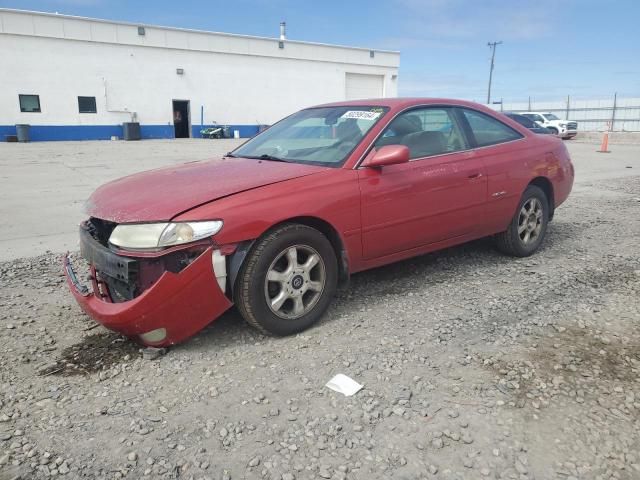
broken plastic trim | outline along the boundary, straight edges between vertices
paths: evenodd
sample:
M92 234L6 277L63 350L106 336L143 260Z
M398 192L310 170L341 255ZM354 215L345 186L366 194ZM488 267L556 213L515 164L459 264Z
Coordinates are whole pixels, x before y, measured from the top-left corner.
M223 293L226 293L226 284L227 276L226 259L224 255L220 252L222 251L215 249L212 254L212 261L214 272L218 285Z

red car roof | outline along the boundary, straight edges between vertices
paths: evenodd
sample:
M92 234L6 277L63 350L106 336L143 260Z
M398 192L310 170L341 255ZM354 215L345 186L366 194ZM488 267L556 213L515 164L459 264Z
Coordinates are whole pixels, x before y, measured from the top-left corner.
M437 104L457 105L477 108L480 104L473 102L462 100L445 98L411 97L400 97L396 98L386 98L366 99L349 101L335 102L319 105L317 107L351 106L379 106L393 108L402 108L414 105Z

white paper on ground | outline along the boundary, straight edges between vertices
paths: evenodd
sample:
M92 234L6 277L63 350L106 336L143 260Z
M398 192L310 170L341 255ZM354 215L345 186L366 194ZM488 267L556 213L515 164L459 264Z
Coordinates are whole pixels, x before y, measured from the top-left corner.
M325 386L332 390L345 395L346 396L351 396L358 392L363 386L344 374L337 374L331 379L329 381Z

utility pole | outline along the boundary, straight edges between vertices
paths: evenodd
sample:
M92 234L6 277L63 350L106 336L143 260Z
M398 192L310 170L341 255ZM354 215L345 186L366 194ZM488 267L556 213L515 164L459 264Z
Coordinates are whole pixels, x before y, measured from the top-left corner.
M494 67L494 63L496 46L503 43L504 42L500 41L498 42L490 42L487 44L491 49L492 47L492 52L490 68L489 82L488 87L487 100L487 104L490 105L491 93L492 74Z

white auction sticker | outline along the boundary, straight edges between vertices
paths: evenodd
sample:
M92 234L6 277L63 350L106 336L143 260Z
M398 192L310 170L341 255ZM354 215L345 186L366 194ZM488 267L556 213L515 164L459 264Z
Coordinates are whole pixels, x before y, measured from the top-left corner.
M373 120L377 119L380 115L380 112L368 111L347 111L340 117L346 119L352 118L356 119Z

